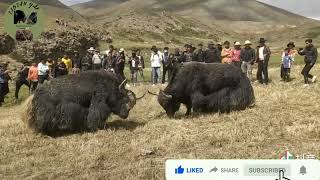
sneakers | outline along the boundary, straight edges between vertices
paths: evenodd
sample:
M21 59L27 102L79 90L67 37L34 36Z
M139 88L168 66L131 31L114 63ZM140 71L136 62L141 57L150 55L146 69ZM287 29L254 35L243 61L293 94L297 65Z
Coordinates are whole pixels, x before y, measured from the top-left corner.
M304 87L308 87L310 85L308 84L304 84L303 88Z
M316 82L317 76L313 76L312 81L312 83Z
M152 84L153 88L155 85L156 84Z

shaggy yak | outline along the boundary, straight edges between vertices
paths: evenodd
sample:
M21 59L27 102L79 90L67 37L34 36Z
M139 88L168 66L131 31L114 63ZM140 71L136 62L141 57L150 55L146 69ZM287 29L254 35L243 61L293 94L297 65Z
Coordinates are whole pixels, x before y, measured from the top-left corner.
M89 71L76 75L67 75L52 80L38 87L33 96L28 99L26 103L27 105L26 114L24 118L30 128L37 132L48 135L54 135L64 133L71 133L85 131L93 132L104 127L106 119L113 113L124 119L128 117L130 111L136 103L137 98L133 92L124 88L125 81L121 82L115 75L104 71Z
M158 94L158 102L165 110L169 117L173 117L175 113L179 110L181 102L187 106L187 115L191 114L191 111L204 113L215 112L228 113L234 110L243 110L254 105L255 99L253 89L249 80L244 73L242 73L241 69L235 66L226 64L210 63L209 64L192 62L179 65L175 65L174 71L168 86ZM151 94L157 95L156 94L149 92Z

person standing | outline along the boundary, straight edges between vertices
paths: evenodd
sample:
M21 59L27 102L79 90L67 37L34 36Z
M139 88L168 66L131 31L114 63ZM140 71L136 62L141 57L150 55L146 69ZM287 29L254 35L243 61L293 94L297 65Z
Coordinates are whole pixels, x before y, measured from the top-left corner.
M199 43L201 44L198 44L198 48L195 54L194 62L195 61L200 62L204 62L205 58L205 51L203 49L203 44Z
M62 57L62 61L66 66L69 74L71 71L73 66L72 61L68 56L69 55L64 55L63 59Z
M100 70L102 66L102 61L100 57L99 52L98 50L94 50L94 54L92 58L93 70Z
M74 64L74 67L72 69L71 74L80 74L81 71L79 67L78 68L78 64Z
M137 51L137 57L139 58L139 62L138 67L139 67L138 72L140 76L142 79L143 82L144 80L144 71L145 65L143 56L141 55L141 51L139 48Z
M165 84L166 80L166 75L168 72L168 80L170 79L172 72L172 62L170 61L169 54L169 49L170 48L166 47L164 48L164 52L162 56L163 71L162 76L162 84Z
M183 61L182 56L180 52L180 50L181 49L177 48L176 47L174 55L174 59L173 63L182 63Z
M284 52L284 56L283 54L282 59L283 75L283 80L287 82L289 82L290 78L290 69L293 62L293 58L289 53L290 49L288 48L286 48Z
M66 66L59 57L56 67L55 65L55 77L58 77L63 76L68 74L68 71Z
M230 43L229 41L225 41L224 43L224 47L221 52L222 63L229 64L233 63L232 62L232 48L230 47Z
M251 43L248 39L246 42L245 40L245 47L242 49L240 57L242 63L241 66L242 72L246 74L249 79L252 80L252 67L254 63L255 59L255 51L252 47L251 49Z
M152 51L151 54L151 59L150 57L152 72L152 82L153 86L159 82L160 74L161 63L162 59L161 57L162 57L160 53L156 47L157 46L152 46L151 51Z
M81 61L82 63L82 69L80 70L85 71L92 70L93 68L92 59L94 52L95 49L92 47L90 47L87 51L86 55L84 56L83 57Z
M39 83L42 84L44 83L44 81L49 79L49 67L46 62L47 61L43 59L38 65L38 73Z
M122 48L119 50L119 54L117 55L115 69L115 73L120 76L120 77L122 81L126 79L125 74L124 76L125 62L125 52L124 48Z
M73 63L73 67L74 66L78 65L77 66L81 71L82 67L82 60L79 55L79 52L78 51L74 51Z
M257 79L261 84L268 85L269 81L268 74L268 65L271 54L270 48L265 44L266 40L264 38L260 38L259 42L259 46L257 48L257 53L256 60L258 64Z
M290 74L292 64L293 64L295 56L297 52L294 48L295 48L295 46L294 42L289 42L287 45L287 47L282 54L281 63L281 73L280 75L282 80L283 80L284 82L286 73L289 73ZM290 56L290 58L292 61L291 65L290 63L290 68L288 68L285 70L289 72L285 72L284 65L284 57L286 56Z
M134 87L135 85L136 87L137 81L137 77L139 66L139 59L136 54L136 51L133 51L132 54L132 56L129 61L130 68L131 74L131 81Z
M183 53L181 59L182 57L182 62L192 62L194 60L194 56L192 46L193 45L187 44L185 46L186 49Z
M208 48L205 53L205 60L204 58L205 63L221 63L220 55L219 55L218 51L215 47L213 42L211 40L208 44Z
M28 77L29 68L30 68L28 64L28 62L26 62L22 65L21 66L19 70L18 69L18 74L16 80L16 81L15 98L18 99L19 92L21 87L24 85L26 85L30 90L30 84L27 77Z
M37 87L38 83L38 72L39 74L38 70L37 65L34 61L29 69L28 76L28 78L27 78L30 83L30 93L33 94Z
M312 79L313 84L315 82L317 77L310 74L311 69L312 69L316 62L318 57L318 53L317 48L311 43L313 42L312 39L308 39L304 42L306 43L306 47L303 49L299 49L298 53L303 56L304 56L305 65L301 73L304 77L304 85L306 88L309 84L309 79Z
M11 80L7 78L10 78L9 73L11 71L7 70L7 65L5 64L0 64L0 108L4 102L4 99L6 95L9 91L8 86L8 81Z
M237 41L234 44L234 49L232 51L232 64L236 66L237 67L241 68L241 51L242 51L241 47L241 43Z

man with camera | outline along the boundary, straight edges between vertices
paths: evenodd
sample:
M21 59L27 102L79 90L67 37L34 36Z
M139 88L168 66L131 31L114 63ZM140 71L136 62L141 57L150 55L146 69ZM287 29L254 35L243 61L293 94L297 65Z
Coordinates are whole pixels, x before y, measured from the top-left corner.
M305 56L304 61L305 61L305 65L301 73L304 77L304 87L307 87L309 84L309 79L311 79L313 83L315 82L317 77L310 74L311 69L312 69L315 64L318 57L318 53L317 49L312 43L312 39L308 39L304 42L306 43L306 47L303 49L304 48L300 48L298 52L300 55Z

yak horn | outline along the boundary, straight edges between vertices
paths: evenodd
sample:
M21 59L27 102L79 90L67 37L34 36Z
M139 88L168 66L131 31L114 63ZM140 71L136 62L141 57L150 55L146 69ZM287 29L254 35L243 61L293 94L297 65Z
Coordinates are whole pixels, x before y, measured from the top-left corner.
M171 95L169 95L165 93L162 91L161 92L166 98L171 99L172 99L173 96Z
M147 94L145 93L140 97L136 98L136 100L141 100L139 99L145 98L143 97Z
M125 79L119 86L119 90L122 89L123 85L126 83L127 79Z
M148 89L148 93L155 96L159 96L160 95L152 92L151 93Z

